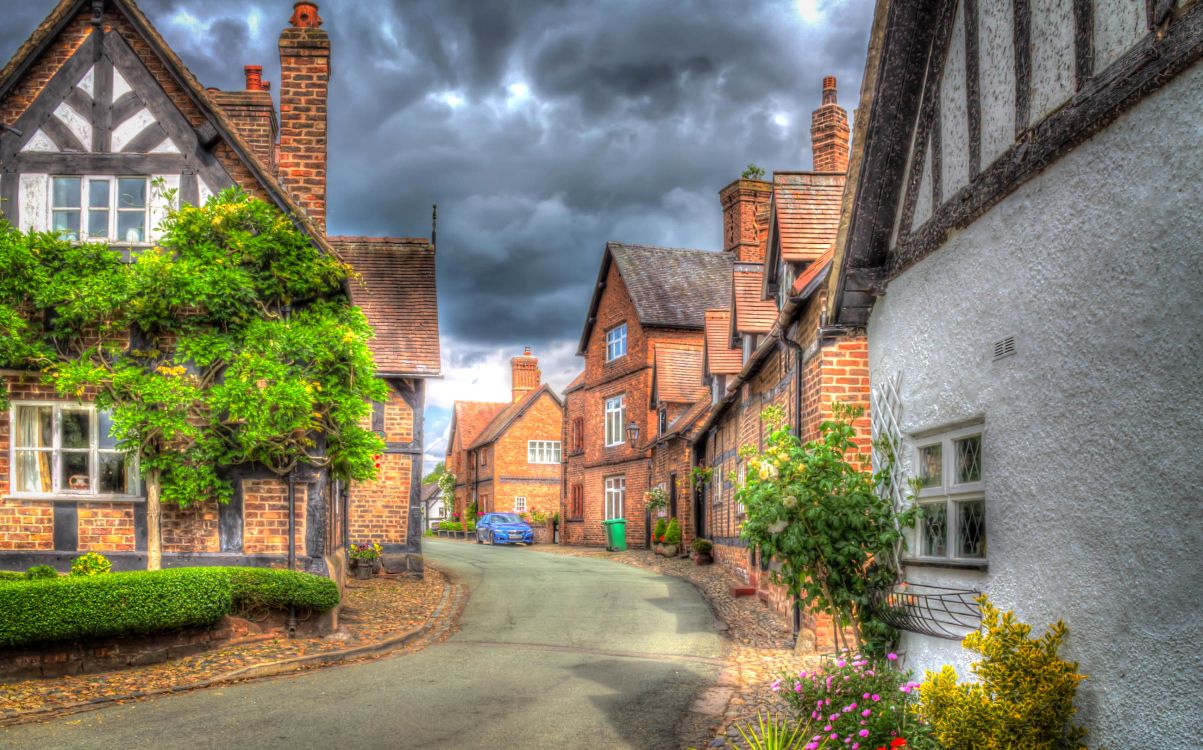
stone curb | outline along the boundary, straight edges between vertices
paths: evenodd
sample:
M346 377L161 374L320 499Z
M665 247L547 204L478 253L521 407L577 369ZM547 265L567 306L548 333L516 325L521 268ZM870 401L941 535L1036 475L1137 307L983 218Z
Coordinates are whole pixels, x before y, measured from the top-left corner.
M304 667L326 665L344 660L381 655L409 644L432 630L442 614L453 592L458 586L447 573L440 571L447 579L438 605L424 623L397 636L373 643L336 651L297 657L243 667L197 682L92 699L57 707L20 712L0 717L0 728L96 709L110 703L122 702L207 688L230 683L264 678L297 671Z

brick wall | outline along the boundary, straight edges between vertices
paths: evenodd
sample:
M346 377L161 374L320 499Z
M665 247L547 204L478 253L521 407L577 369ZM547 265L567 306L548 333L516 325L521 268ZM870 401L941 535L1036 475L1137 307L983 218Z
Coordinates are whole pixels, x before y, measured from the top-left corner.
M287 483L279 479L249 479L243 481L244 530L243 534L244 552L248 554L288 554L288 510ZM295 543L298 557L305 554L305 536L307 493L308 485L298 484L295 489ZM205 526L207 522L203 519L193 519L186 527L194 529ZM216 507L213 507L213 520L216 521ZM164 551L169 551L164 544Z
M0 500L0 550L19 551L53 550L53 503L43 502Z
M561 464L533 464L528 462L528 441L541 440L564 442L562 406L548 393L543 393L490 447L490 471L494 481L490 494L494 510L501 512L513 510L514 496L526 496L528 511L535 510L550 514L559 510ZM522 479L545 480L523 483Z
M368 482L352 481L350 495L350 540L354 543L376 542L383 544L402 544L406 542L412 473L411 474L413 456L393 453L380 456L381 467L376 480Z
M78 548L79 552L92 551L102 552L133 551L135 546L134 508L130 503L81 503L78 507Z
M161 531L161 548L164 553L177 552L216 552L220 550L218 505L214 500L190 506L182 509L173 504L162 504ZM244 533L244 540L248 540L247 552L253 552L249 547L250 525L249 520ZM284 526L287 527L287 498L284 494Z
M325 31L316 27L299 28L294 26L282 31L279 41L281 71L280 92L280 128L278 166L280 179L317 226L324 231L326 219L327 147L327 104L330 70L330 41Z
M655 487L663 485L671 498L672 486L675 480L677 497L676 517L680 525L682 533L682 542L687 548L694 538L693 509L693 502L690 475L691 467L691 453L687 440L679 437L659 444L653 450L651 485ZM671 516L671 503L662 510L666 518Z
M763 254L756 216L759 209L769 204L772 197L772 183L760 180L739 179L724 188L719 194L723 212L724 251L734 252L736 261L743 262L763 263L765 259Z

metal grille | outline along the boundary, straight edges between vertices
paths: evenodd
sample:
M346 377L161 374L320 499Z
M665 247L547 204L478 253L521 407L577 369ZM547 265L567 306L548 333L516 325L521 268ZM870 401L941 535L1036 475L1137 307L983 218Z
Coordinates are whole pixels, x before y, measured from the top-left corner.
M971 589L957 589L913 583L902 583L885 596L884 602L879 604L878 613L881 618L898 629L953 640L961 640L968 632L979 629L981 622L981 611L975 599L981 593Z
M1015 340L1013 336L1009 336L994 343L994 348L993 359L996 360L1015 354Z
M901 459L902 453L902 433L899 425L901 418L901 400L899 394L900 375L895 373L882 378L872 389L870 394L873 447L872 456L874 470L879 471L890 464L890 455L895 458L888 478L888 489L896 508L902 508L905 500L905 477Z

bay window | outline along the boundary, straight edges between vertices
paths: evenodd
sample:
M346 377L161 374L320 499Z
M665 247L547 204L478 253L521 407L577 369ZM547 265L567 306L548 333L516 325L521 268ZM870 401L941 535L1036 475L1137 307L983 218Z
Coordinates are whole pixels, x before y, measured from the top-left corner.
M917 494L916 500L923 512L917 525L914 552L919 559L959 561L981 563L987 559L986 513L982 466L982 425L976 425L921 439L916 442L915 454Z
M112 425L110 413L87 405L44 403L14 403L10 417L11 451L11 491L14 495L43 496L66 494L93 495L136 495L139 491L136 461L117 447L116 441L110 434Z

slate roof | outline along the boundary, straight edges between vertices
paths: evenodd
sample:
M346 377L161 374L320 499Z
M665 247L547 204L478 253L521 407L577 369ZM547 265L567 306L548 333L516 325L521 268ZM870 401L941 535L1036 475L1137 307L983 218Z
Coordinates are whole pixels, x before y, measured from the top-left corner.
M494 417L511 405L503 402L488 402L456 401L453 405L453 420L455 433L461 446L466 448L472 444ZM449 445L449 452L456 447L452 441Z
M277 206L326 253L339 257L320 230L313 225L306 213L292 197L268 166L256 157L253 149L240 133L236 126L168 44L138 6L130 0L110 0L108 5L121 11L163 62L166 73L177 82L239 159L249 170ZM60 0L0 71L0 100L21 80L27 70L54 40L62 29L81 12L90 7L88 0Z
M806 173L775 173L773 207L776 219L777 240L782 258L790 262L809 262L826 252L835 241L838 230L845 174L804 172Z
M770 332L775 321L778 311L775 300L763 300L763 267L758 264L737 264L733 273L733 308L735 312L734 330L740 333L760 334Z
M692 403L706 394L706 389L702 381L703 353L701 349L685 349L659 344L655 346L653 391L655 400L667 403Z
M481 431L477 438L468 445L468 449L474 449L493 442L499 438L513 422L523 415L542 395L547 394L562 407L562 402L549 385L543 384L538 388L529 392L520 400L504 406Z
M705 327L704 313L707 309L726 306L730 300L732 259L728 253L692 249L670 248L609 242L606 247L578 352L584 354L596 316L605 280L611 263L615 263L633 302L641 325L648 327L682 328L700 330Z
M742 366L742 352L737 348L730 347L730 311L725 308L705 310L705 371L710 374L731 374L738 373Z
M352 302L363 310L376 335L369 343L380 375L435 376L440 374L440 353L435 275L435 253L429 242L422 238L337 237L329 237L331 243L359 276L348 283Z

